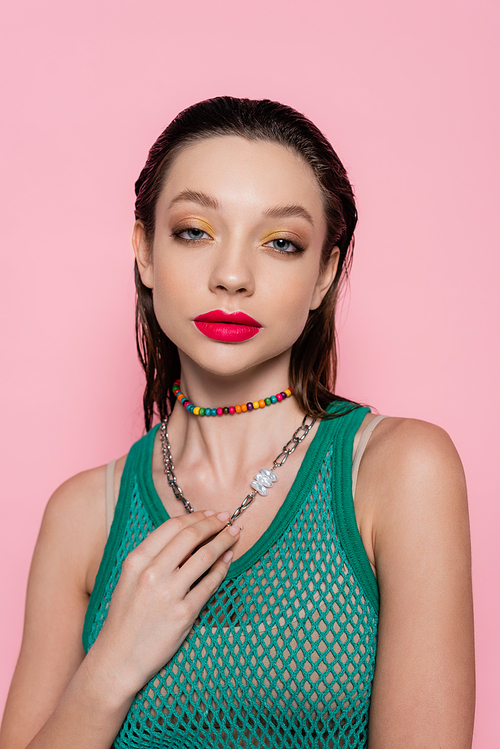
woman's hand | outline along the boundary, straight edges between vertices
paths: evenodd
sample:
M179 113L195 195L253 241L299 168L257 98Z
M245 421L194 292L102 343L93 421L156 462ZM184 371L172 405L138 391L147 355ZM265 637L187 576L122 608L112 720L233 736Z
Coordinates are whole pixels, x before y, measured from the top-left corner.
M233 553L230 549L237 539L240 530L237 525L225 527L230 513L215 514L201 511L169 519L152 533L128 555L123 564L121 575L112 597L106 621L86 660L98 678L104 680L119 698L131 697L161 668L169 661L186 637L199 612L224 579Z

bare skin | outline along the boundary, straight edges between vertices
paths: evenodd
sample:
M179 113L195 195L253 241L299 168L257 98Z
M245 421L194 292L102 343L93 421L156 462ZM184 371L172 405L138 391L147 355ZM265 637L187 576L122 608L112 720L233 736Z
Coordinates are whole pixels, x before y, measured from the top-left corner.
M165 481L158 441L153 454L153 480L171 518L128 556L102 631L86 658L81 643L83 620L105 543L103 466L75 477L62 486L49 501L34 556L29 582L24 638L0 736L0 749L110 748L136 692L176 651L203 605L224 578L230 562L223 559L229 549L237 559L259 539L285 499L313 434L283 467L271 502L255 503L242 519L243 531L231 536L218 514L234 510L247 492L248 480L257 466L269 464L303 418L294 398L249 418L195 419L177 405L168 425L179 483L197 511L194 515L184 514ZM335 273L336 254L320 273L319 263L324 227L321 197L309 167L280 146L225 137L200 143L179 154L158 203L154 246L148 246L140 223L134 230L134 246L144 283L152 287L158 319L180 351L184 387L194 402L243 402L256 394L281 391L286 382L291 348L309 312L320 303ZM381 596L378 649L370 719L369 749L470 748L474 695L474 673L469 535L465 485L460 461L448 436L440 428L415 420L387 418L376 427L362 460L354 503L360 535L379 583ZM217 343L199 335L192 318L211 309L242 310L262 322L262 331L242 346ZM267 222L262 209L289 204L305 206L314 224L299 216ZM306 247L305 252L292 257L275 253L273 237L285 237ZM217 197L217 208L173 199L186 189ZM187 225L205 233L187 246L172 234ZM117 493L125 460L121 458L115 470L115 489ZM202 540L215 536L208 544L191 556ZM190 591L204 570L211 571ZM200 279L195 293L191 280Z

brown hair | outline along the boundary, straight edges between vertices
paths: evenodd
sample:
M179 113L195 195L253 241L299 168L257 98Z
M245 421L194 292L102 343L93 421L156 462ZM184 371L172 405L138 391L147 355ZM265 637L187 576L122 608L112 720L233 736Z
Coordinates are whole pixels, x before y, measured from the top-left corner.
M326 406L334 400L344 400L334 394L337 371L335 311L341 283L347 275L352 261L353 234L357 221L357 212L352 188L344 168L332 146L315 125L303 115L289 107L269 100L254 100L229 97L217 97L196 104L181 112L162 133L150 150L146 163L135 185L135 217L143 223L147 241L151 244L154 237L156 204L173 159L187 145L197 140L223 135L239 135L250 140L263 140L278 143L297 153L312 168L323 194L327 230L322 252L322 263L326 261L336 245L340 251L339 263L335 278L319 307L311 311L302 334L292 347L290 366L290 384L303 412L321 418L327 417ZM136 313L136 338L139 357L146 375L146 384L143 401L146 430L150 430L155 409L162 419L170 412L175 401L171 389L172 384L180 375L180 362L177 349L161 329L155 316L151 289L143 285L136 262L135 277L137 294Z

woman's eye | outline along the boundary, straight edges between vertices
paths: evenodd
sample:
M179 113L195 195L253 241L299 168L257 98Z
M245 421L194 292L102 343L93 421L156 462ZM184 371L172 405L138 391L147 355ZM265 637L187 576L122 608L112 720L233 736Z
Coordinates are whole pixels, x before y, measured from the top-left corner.
M283 238L279 238L272 240L266 244L271 246L276 250L286 253L291 253L300 252L304 249L288 240Z
M176 233L179 238L187 240L197 240L204 239L210 236L205 231L195 227L190 227L192 228L187 228Z

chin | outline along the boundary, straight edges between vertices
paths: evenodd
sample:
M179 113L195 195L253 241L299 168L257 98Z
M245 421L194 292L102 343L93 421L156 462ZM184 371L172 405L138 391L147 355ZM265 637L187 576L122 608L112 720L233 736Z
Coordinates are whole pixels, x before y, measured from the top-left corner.
M227 362L229 361L222 362L212 359L207 362L199 361L195 361L195 364L203 371L210 375L225 378L233 378L254 372L259 368L261 362L257 363L247 363L239 361Z
M196 367L213 376L224 378L236 378L245 375L257 374L258 370L279 365L280 359L286 368L286 377L288 377L288 370L291 350L291 346L278 351L268 352L261 352L260 357L256 352L244 351L240 345L223 344L225 350L212 351L209 356L199 356L193 357L186 351L179 350L181 365L189 366L188 362L192 362Z

